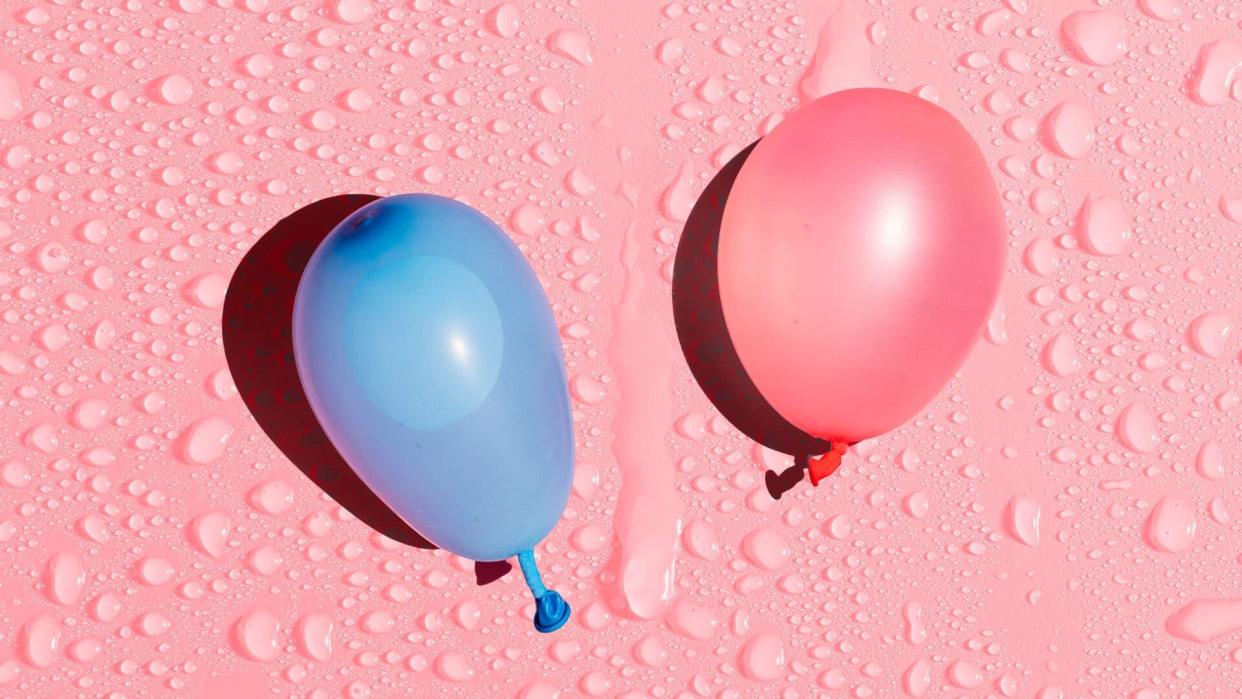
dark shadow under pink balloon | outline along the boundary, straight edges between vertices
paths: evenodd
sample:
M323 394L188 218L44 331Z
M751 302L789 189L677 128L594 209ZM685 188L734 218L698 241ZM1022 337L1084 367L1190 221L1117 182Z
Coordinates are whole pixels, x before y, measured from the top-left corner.
M766 480L770 494L777 499L803 479L808 456L827 452L831 444L807 434L783 418L760 393L742 366L727 330L721 305L717 264L717 248L724 206L740 169L755 146L756 141L733 157L709 183L689 214L676 253L672 286L674 319L681 348L695 380L723 417L752 440L779 452L794 455L796 464L779 475L769 470Z

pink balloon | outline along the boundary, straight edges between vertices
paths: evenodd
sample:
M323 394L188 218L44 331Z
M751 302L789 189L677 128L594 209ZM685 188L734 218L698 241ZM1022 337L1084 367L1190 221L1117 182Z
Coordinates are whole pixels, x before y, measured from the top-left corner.
M761 140L742 167L725 206L719 240L719 285L726 324L742 364L759 390L785 419L818 438L851 443L889 431L913 416L941 390L967 356L997 297L1005 255L1005 224L997 189L980 150L964 127L946 111L918 97L886 89L855 89L829 94L802 107Z

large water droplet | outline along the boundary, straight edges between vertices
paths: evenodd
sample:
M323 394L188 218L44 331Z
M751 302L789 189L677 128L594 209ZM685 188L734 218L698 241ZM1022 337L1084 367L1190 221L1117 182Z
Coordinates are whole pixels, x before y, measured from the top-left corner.
M281 653L278 640L279 622L275 615L264 609L255 609L245 614L236 621L233 627L233 640L237 648L248 658L262 662L274 660Z
M784 676L786 659L784 645L780 636L774 633L765 632L754 635L743 647L740 654L740 663L744 674L750 679L760 681L771 681L779 679Z
M1146 540L1152 547L1165 552L1178 552L1186 550L1192 544L1196 530L1195 510L1192 504L1182 499L1165 497L1161 499L1153 509L1148 518L1145 533Z
M224 553L231 527L231 520L225 515L218 512L209 512L200 515L191 521L188 530L192 542L201 551L215 558L220 558Z
M1096 140L1095 131L1095 118L1087 107L1075 101L1066 101L1057 106L1047 117L1046 126L1049 143L1057 153L1067 158L1076 159L1085 156L1091 149Z
M1079 211L1076 231L1079 239L1087 250L1099 255L1111 256L1124 254L1128 250L1132 232L1132 224L1120 200L1112 196L1088 195Z
M233 427L227 420L218 416L210 416L193 423L185 429L179 440L179 453L183 460L192 464L208 464L217 460L222 456L233 433Z
M575 61L581 65L588 66L593 63L589 36L583 32L576 30L563 28L552 32L547 39L547 44L550 51L559 56Z
M952 662L947 671L947 677L954 686L961 688L972 688L980 686L984 681L984 675L979 666L965 659L959 659Z
M1147 453L1154 451L1159 441L1155 418L1151 412L1145 405L1135 402L1123 409L1118 417L1117 432L1123 444L1134 452Z
M1194 599L1170 615L1166 622L1166 629L1174 636L1185 640L1206 643L1242 629L1242 599Z
M520 13L514 4L507 2L495 6L487 15L487 26L495 34L503 38L511 38L517 35L520 25Z
M927 694L932 684L931 666L926 658L919 658L909 666L903 676L902 684L903 692L912 697L922 697Z
M1045 366L1054 374L1060 377L1067 377L1076 373L1082 368L1082 364L1074 345L1072 338L1068 334L1061 333L1052 338L1044 348L1043 359Z
M23 660L30 665L37 668L44 668L53 664L59 655L62 629L58 621L48 614L40 614L28 620L22 627L18 636L17 646Z
M1213 358L1222 358L1227 353L1227 345L1233 326L1233 317L1225 312L1210 312L1201 315L1192 321L1189 330L1189 337L1192 347L1202 355Z
M58 552L49 559L46 572L46 583L49 596L55 601L63 605L75 605L81 596L86 580L85 566L80 556L70 552Z
M769 527L761 527L752 531L743 539L742 549L746 557L752 564L767 570L777 570L784 566L791 556L791 551L785 539Z
M1041 508L1038 502L1029 496L1014 496L1009 502L1006 512L1006 528L1008 532L1015 540L1028 546L1037 546L1040 542L1040 530Z
M1062 21L1062 33L1070 49L1079 59L1098 66L1110 65L1121 59L1126 53L1126 19L1119 14L1106 10L1086 10L1072 13Z
M1210 480L1222 480L1226 475L1221 447L1217 440L1207 440L1202 445L1197 455L1196 462L1197 471L1203 477Z
M1191 96L1201 104L1209 106L1222 105L1229 101L1236 91L1235 86L1242 77L1242 42L1227 37L1202 45L1190 84Z

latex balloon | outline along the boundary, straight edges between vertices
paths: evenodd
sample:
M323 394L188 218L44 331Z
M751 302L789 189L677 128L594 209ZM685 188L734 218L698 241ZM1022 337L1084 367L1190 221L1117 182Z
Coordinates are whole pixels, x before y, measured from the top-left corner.
M439 196L416 194L390 197L367 204L342 221L319 245L300 279L293 315L294 347L297 367L309 401L326 434L359 477L398 515L435 545L476 561L494 561L516 556L537 600L536 628L552 631L568 619L569 609L560 596L543 588L531 551L554 527L566 504L572 479L573 433L566 378L558 332L544 292L522 253L488 218L464 204Z
M760 392L782 416L806 432L826 440L851 443L889 431L916 414L940 391L967 356L996 299L1003 270L1005 225L997 188L980 150L964 127L943 109L907 93L881 89L854 89L826 95L795 111L758 144L741 169L724 209L719 246L720 294L727 327L742 364Z

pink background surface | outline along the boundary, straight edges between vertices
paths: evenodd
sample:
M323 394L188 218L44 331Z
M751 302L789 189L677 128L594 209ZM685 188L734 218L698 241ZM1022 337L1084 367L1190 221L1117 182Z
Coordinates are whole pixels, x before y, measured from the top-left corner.
M723 2L440 2L288 4L275 0L0 2L0 382L0 548L0 696L104 697L713 696L1225 697L1242 692L1242 572L1238 560L1239 342L1229 333L1239 309L1242 203L1241 5L1224 0L907 2ZM516 574L479 588L468 561L385 541L331 502L283 457L249 415L227 377L219 310L230 271L266 229L301 205L345 192L431 191L461 197L508 227L546 284L563 332L578 427L577 483L561 524L538 551L545 576L575 607L569 627L548 637L531 630L529 596ZM1010 232L1003 301L960 375L912 422L853 449L834 478L771 500L762 473L787 461L757 448L713 412L678 351L669 308L671 263L682 220L714 170L808 97L864 83L912 91L957 114L981 144L1002 190Z

